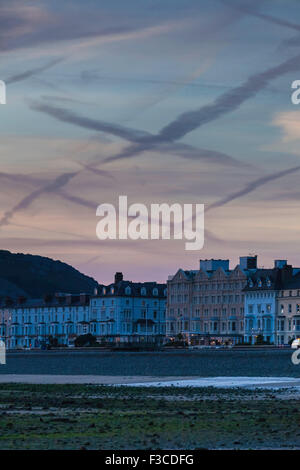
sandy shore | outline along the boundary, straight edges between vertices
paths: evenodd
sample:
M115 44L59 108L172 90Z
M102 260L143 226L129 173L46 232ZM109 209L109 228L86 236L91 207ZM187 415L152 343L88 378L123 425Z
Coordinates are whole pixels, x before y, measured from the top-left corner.
M16 383L39 384L87 384L110 385L150 386L203 387L212 387L225 388L240 387L251 388L255 387L264 388L283 388L300 387L300 378L280 377L211 377L207 378L187 377L163 377L141 376L102 376L80 375L44 375L0 374L0 383Z

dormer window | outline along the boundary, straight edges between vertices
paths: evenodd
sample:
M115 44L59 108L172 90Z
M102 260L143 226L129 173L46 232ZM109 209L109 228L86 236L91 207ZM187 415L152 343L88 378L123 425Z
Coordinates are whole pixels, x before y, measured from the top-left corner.
M156 288L153 289L153 294L154 296L158 296L158 289Z
M113 294L114 294L115 290L114 291L114 287L111 287L110 293Z
M270 279L267 279L267 287L271 287L271 283Z
M143 287L141 289L141 295L145 296L146 294L146 289L147 288Z
M131 289L128 285L125 290L125 294L127 295L131 295Z
M102 294L105 295L106 293L106 288L103 288L102 290Z
M249 279L248 284L251 289L253 287L253 283L252 279Z
M263 287L262 286L262 283L261 278L260 280L259 278L257 283L259 288Z

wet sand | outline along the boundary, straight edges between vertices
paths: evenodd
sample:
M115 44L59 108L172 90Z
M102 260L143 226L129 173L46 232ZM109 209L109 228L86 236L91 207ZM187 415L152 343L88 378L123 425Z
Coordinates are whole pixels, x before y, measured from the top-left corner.
M229 388L236 387L253 388L300 388L300 379L288 377L201 377L170 377L140 376L131 376L83 375L53 375L31 374L2 374L0 377L0 383L49 384L84 384L107 385L153 386L198 387L206 387Z

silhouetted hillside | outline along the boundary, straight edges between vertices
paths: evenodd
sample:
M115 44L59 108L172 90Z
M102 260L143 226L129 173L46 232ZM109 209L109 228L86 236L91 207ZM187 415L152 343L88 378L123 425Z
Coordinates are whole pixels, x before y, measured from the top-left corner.
M42 296L45 294L52 294L56 292L75 293L93 293L98 284L94 279L83 274L68 264L45 257L19 253L15 254L5 250L0 250L0 296L4 296L17 297L23 295L33 298Z

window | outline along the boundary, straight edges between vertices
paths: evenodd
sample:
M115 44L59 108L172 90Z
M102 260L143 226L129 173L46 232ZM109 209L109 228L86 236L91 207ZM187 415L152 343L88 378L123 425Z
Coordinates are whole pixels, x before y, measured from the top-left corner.
M260 313L261 313L261 304L258 304L257 307L257 312Z

